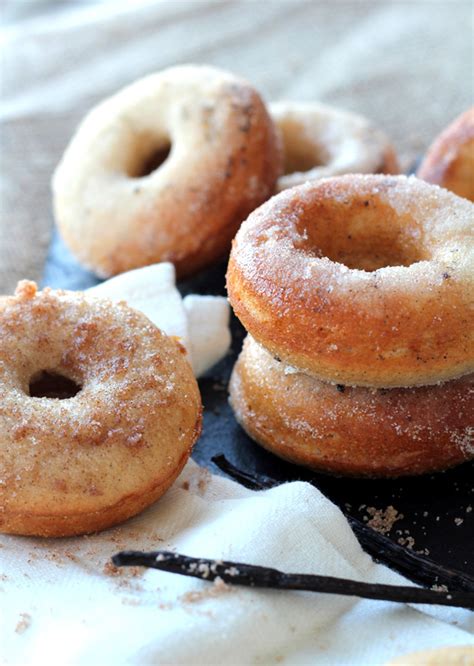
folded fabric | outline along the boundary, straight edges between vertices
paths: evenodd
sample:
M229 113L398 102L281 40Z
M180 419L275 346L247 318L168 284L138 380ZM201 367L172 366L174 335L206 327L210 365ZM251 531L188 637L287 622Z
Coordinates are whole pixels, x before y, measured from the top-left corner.
M153 323L169 335L178 337L187 351L190 362L197 377L203 374L226 354L230 346L231 338L229 327L229 306L225 297L190 295L182 299L175 285L175 269L171 263L161 263L123 273L87 290L90 295L109 298L118 301L125 301L132 307L143 312Z
M319 573L375 582L407 584L402 577L383 566L375 564L360 547L341 511L311 485L297 482L255 493L200 468L191 460L171 490L160 501L124 525L90 537L53 540L0 536L1 588L0 621L0 654L8 664L139 664L342 664L360 665L382 664L399 654L430 647L454 644L473 644L474 617L468 611L420 607L322 594L229 587L153 570L113 568L109 557L121 549L175 549L186 554L254 563L302 573Z

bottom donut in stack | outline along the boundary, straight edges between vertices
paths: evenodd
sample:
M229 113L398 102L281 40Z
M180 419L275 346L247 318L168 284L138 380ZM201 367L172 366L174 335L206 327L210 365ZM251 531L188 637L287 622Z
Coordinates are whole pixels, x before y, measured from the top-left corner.
M233 371L230 384L231 404L237 420L250 437L269 450L285 459L318 470L347 475L388 476L410 475L440 470L463 462L473 454L472 433L472 416L474 409L474 384L472 375L431 387L376 389L331 384L317 379L277 360L249 335Z
M415 475L444 469L474 458L473 289L472 204L415 178L355 175L329 179L298 187L278 195L254 212L242 226L234 242L227 277L229 297L233 307L249 334L231 377L230 400L238 422L255 441L285 459L321 471L338 474L379 477Z

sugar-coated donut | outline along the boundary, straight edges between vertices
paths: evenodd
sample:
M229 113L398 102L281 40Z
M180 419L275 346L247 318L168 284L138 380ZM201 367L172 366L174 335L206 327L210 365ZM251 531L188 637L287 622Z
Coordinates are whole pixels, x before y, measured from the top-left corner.
M175 264L179 276L192 273L216 259L226 251L242 220L257 206L271 195L282 166L281 148L274 126L258 93L246 82L226 72L211 67L187 65L170 68L137 81L103 102L86 116L69 145L54 175L53 186L55 216L64 241L82 263L104 277L156 262L170 261Z
M160 331L143 315L127 306L85 296L80 293L46 289L38 293L34 282L19 282L15 296L0 298L0 532L26 535L67 536L100 530L120 522L137 513L161 496L181 471L200 432L201 403L196 381L179 345ZM75 388L64 393L56 387L67 382ZM46 387L48 376L54 387Z
M284 156L284 174L278 179L277 190L280 191L313 180L350 173L399 173L398 162L393 148L389 140L383 132L377 129L365 117L316 102L278 102L270 105L270 113L282 136Z
M230 385L230 400L238 422L254 440L284 459L318 470L347 475L383 477L420 474L443 469L474 458L474 376L467 376L438 386L386 390L337 386L324 382L284 365L248 336L232 374Z
M353 386L396 387L434 384L474 372L474 291L473 204L445 190L412 177L377 175L348 175L310 183L280 193L251 214L241 227L234 241L227 274L228 294L235 312L249 333L266 348L289 364L324 380Z
M474 106L461 115L438 136L428 150L425 158L417 171L417 176L422 179L441 186L453 192L474 202Z

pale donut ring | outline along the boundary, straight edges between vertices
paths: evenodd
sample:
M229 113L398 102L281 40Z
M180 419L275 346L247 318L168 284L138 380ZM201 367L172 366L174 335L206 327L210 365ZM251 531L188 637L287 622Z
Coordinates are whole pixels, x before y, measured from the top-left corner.
M364 388L352 388L325 383L277 361L248 335L233 371L230 383L230 401L238 421L253 440L284 459L318 470L337 474L380 477L422 474L446 468L474 458L474 379L472 375L437 386L406 389L379 390Z
M152 503L166 491L181 471L200 432L202 411L199 390L182 348L172 339L166 336L143 315L124 304L88 297L81 293L46 289L37 293L35 283L20 282L14 296L0 298L0 532L42 536L68 536L101 530L123 521ZM75 383L77 391L61 396L32 391L37 378L44 375L44 371Z
M241 227L234 241L227 274L228 295L235 312L248 332L266 348L286 362L323 380L355 386L384 387L419 386L449 380L474 371L474 204L447 191L413 177L378 175L347 175L306 184L280 193L251 214Z
M270 105L270 113L282 136L284 155L284 174L278 179L277 190L280 191L313 180L350 173L399 173L398 163L393 147L385 134L376 128L364 117L336 108L315 102L278 102Z
M100 104L86 116L69 145L53 177L54 210L58 226L66 243L82 264L104 277L165 260L174 263L179 277L194 272L215 260L227 251L241 221L257 206L271 195L281 168L280 144L273 124L258 93L246 82L226 72L211 67L186 65L171 68L137 81ZM156 168L159 161L170 148L170 153L162 164Z
M418 169L417 176L422 179L446 188L458 195L474 201L474 107L462 114L438 136L428 150L424 160Z

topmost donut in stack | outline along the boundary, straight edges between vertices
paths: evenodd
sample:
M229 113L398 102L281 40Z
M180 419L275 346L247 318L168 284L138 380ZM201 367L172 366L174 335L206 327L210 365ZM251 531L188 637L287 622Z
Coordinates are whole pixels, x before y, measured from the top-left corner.
M340 473L381 476L420 473L447 467L472 457L474 452L472 415L474 403L472 377L474 355L473 206L470 202L413 177L374 175L350 175L310 183L281 193L255 211L242 226L234 242L227 275L230 303L250 334L231 380L231 401L239 421L256 440L286 458L320 469Z

